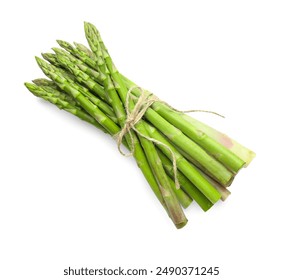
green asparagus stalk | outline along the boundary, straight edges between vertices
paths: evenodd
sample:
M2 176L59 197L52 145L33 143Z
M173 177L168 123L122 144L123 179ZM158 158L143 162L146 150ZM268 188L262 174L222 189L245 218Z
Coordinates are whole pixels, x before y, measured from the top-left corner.
M224 201L226 200L231 193L228 189L222 186L216 182L209 178L207 178L210 182L218 191L221 195L221 200Z
M153 105L153 110L167 120L191 139L200 146L204 148L208 153L214 157L223 164L230 170L236 173L244 166L245 162L238 157L236 155L213 139L207 136L207 134L193 126L191 123L185 121L182 117L183 113L176 112L176 111L165 106L161 103L157 102Z
M154 144L143 137L139 137L142 146L151 168L152 169L167 207L169 215L178 229L182 227L188 222L182 210L175 194L172 190L167 176L157 153L155 149ZM99 69L104 77L104 86L107 90L109 96L113 103L113 108L122 127L124 126L126 119L126 114L122 103L120 99L124 97L120 95L120 98L116 92L115 85L120 94L119 88L124 85L118 83L120 82L114 79L117 77L113 73L114 66L112 65L107 66L104 61L103 52L99 43L96 39L92 24L85 23L85 28L86 36L92 50L97 55ZM135 134L132 132L133 140L129 137L130 135L126 134L126 139L129 144L134 140L134 152L136 151L137 140ZM138 122L137 128L141 134L147 136L147 134L141 122ZM113 78L115 86L111 83Z
M200 192L198 188L197 188L179 171L178 170L177 176L180 183L181 187L192 199L196 201L198 205L202 208L203 211L206 211L210 209L213 205L213 203L209 200ZM172 178L175 176L173 168L172 163L169 158L168 159L160 149L157 149L159 156L162 161L164 168L169 176Z
M230 185L223 186L214 179L212 178L214 177L212 173L211 175L207 170L203 170L203 168L188 155L180 149L177 148L177 151L194 166L197 171L216 189L218 190L218 191L221 195L221 200L225 201L224 200L230 195L230 193L227 189ZM232 180L229 182L232 183Z
M186 160L178 151L156 128L149 124L145 124L146 128L150 135L152 137L167 146L160 145L159 148L166 156L172 160L172 155L168 148L173 151L178 169L203 193L212 203L216 203L220 199L221 195L198 171L195 167ZM196 201L197 199L190 194Z
M245 162L244 168L245 166L246 168L255 156L255 153L249 149L238 143L238 142L224 134L209 126L190 116L186 114L183 114L182 117L185 121L191 124L195 127L202 131L211 138L213 139L236 155L238 157Z
M167 177L170 184L171 188L174 192L178 200L184 209L188 208L192 202L194 200L181 188L177 189L175 185L175 182L169 176Z

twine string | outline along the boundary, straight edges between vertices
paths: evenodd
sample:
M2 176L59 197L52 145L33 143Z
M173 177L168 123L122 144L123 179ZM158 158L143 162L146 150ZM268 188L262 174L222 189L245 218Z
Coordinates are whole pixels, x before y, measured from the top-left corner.
M156 100L156 102L162 103L163 104L170 108L170 109L179 113L193 113L197 112L213 114L222 118L225 118L225 116L218 113L214 111L208 110L197 109L191 110L179 110L172 106L166 102L159 99L158 97L147 91L146 91L147 93L152 95L155 96ZM135 100L139 99L134 95L132 95L132 98ZM137 88L141 88L139 87L137 85ZM136 88L136 87L133 87L133 89Z
M182 113L192 113L197 112L208 113L216 115L222 118L224 118L226 117L216 112L208 110L199 110L201 109L195 110L187 110L183 111L176 109L168 104L166 102L166 105L175 111Z

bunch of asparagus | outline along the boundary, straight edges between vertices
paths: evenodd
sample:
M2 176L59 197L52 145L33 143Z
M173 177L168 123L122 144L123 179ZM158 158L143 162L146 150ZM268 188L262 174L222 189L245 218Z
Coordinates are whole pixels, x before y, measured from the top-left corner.
M57 41L61 48L53 48L54 53L42 53L43 59L36 57L38 65L49 79L42 78L33 80L33 83L25 83L26 87L36 96L40 97L66 111L95 126L116 139L120 136L120 140L136 159L138 165L156 196L177 228L182 228L188 222L182 208L187 208L193 200L205 211L209 209L220 199L225 200L230 193L228 188L235 176L242 167L247 166L254 156L254 153L223 134L183 113L176 110L156 98L148 104L147 102L153 95L147 91L137 87L135 83L119 73L95 26L89 23L85 23L85 33L90 48L78 43L71 44L61 40Z

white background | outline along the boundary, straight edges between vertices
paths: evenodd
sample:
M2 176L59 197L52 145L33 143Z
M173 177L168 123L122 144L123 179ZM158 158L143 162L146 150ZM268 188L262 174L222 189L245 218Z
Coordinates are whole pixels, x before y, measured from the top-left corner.
M282 279L282 161L283 27L283 1L158 1L2 1L0 5L1 51L1 98L0 119L1 123L0 168L0 279L58 279L91 279L96 277L63 277L63 269L68 267L111 268L117 267L154 269L158 266L220 266L220 276L186 277L190 279ZM194 203L186 212L189 222L185 228L177 231L154 196L133 160L120 155L113 140L82 121L34 97L24 88L23 83L43 75L35 63L34 57L56 45L56 38L85 43L83 21L90 21L98 27L120 71L174 106L181 109L203 109L216 111L227 116L224 120L212 115L198 114L194 116L218 128L255 151L257 156L250 166L239 174L231 188L232 194L225 203L219 203L207 213L203 213ZM156 279L158 276L149 276L143 279ZM186 279L176 275L173 279Z

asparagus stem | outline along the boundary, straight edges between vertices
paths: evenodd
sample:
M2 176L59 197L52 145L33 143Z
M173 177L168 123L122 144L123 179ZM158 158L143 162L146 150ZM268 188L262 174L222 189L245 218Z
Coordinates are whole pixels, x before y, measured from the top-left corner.
M236 173L242 168L245 162L242 160L229 150L210 137L201 130L196 128L190 123L186 121L182 117L183 113L177 112L169 108L162 103L156 102L152 107L156 112L168 121L177 128L181 130L184 134L191 138L197 144L202 147L210 154L232 171Z
M150 136L164 144L172 150L176 159L176 163L179 170L199 189L212 203L216 203L220 199L221 195L196 169L196 168L187 161L169 141L154 127L146 123L145 123L147 131L149 132ZM172 155L170 151L165 147L160 145L159 148L166 156L172 160ZM194 196L189 193L195 200L197 200Z
M230 180L226 184L220 183L215 175L208 170L206 169L202 166L193 158L184 151L178 147L175 146L175 147L181 155L197 168L198 170L203 171L201 172L205 174L210 178L211 178L217 182L225 187L227 187L233 182L235 175L236 174L233 174Z
M220 144L228 149L242 160L245 162L244 168L245 167L249 166L248 165L252 160L255 156L255 153L247 148L243 146L233 139L224 134L209 126L186 114L182 115L182 117L185 121L191 123L193 126L202 131Z
M231 194L229 190L225 187L223 186L213 179L213 175L209 174L209 177L207 170L204 171L198 164L197 162L193 161L191 157L190 157L180 149L177 149L179 153L185 157L189 162L193 163L195 168L211 185L220 193L222 202L223 201L226 200L229 195ZM173 176L173 172L172 163L169 171L171 176ZM165 161L162 157L163 165Z
M226 200L231 193L227 188L222 186L209 177L207 177L207 179L218 191L221 195L221 200L224 201ZM204 173L203 175L205 175Z
M213 203L209 200L200 192L198 188L197 188L179 171L178 170L177 176L182 188L192 199L196 201L198 205L202 208L203 211L206 211L210 209L213 205ZM171 161L158 149L157 149L159 156L162 161L164 168L169 176L174 179L174 173Z
M169 175L168 176L168 180L170 184L171 188L174 192L178 200L184 209L188 208L188 206L192 203L193 199L181 188L177 189L175 185L175 182L171 179ZM163 165L163 160L162 163Z
M121 80L118 72L104 46L97 36L97 31L95 27L89 23L85 23L85 30L87 39L92 50L98 58L98 65L100 70L105 77L104 82L104 87L108 89L108 93L114 105L115 104L114 108L116 115L122 126L124 125L126 118L126 114L120 99L121 98L124 104L126 100L127 89ZM151 168L152 169L167 207L169 215L178 229L182 227L188 222L182 210L175 194L172 190L170 184L159 157L152 142L143 137L139 137L142 146ZM136 123L136 129L143 135L147 136L146 130L143 126L142 122ZM112 82L111 81L111 77L115 83L115 87ZM119 96L116 92L115 88L116 86ZM133 104L130 104L130 108L133 108ZM130 139L128 134L129 144ZM110 76L108 73L109 70Z

